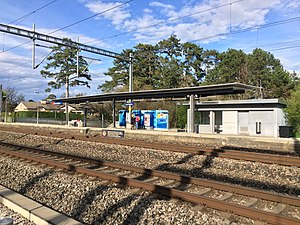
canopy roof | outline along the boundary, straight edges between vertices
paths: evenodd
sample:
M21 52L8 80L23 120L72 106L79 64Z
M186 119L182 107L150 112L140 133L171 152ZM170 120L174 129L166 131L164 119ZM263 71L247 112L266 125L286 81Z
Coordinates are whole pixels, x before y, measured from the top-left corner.
M131 92L126 92L108 93L95 95L74 97L67 98L63 98L52 100L55 102L81 103L90 102L99 102L116 100L120 100L124 101L131 99L131 100L144 99L167 98L185 98L188 96L193 94L199 97L204 97L216 95L234 94L238 94L243 93L247 90L257 89L257 87L249 85L238 83L228 83L226 84L210 85L193 87L177 88L170 89L152 90L135 91Z

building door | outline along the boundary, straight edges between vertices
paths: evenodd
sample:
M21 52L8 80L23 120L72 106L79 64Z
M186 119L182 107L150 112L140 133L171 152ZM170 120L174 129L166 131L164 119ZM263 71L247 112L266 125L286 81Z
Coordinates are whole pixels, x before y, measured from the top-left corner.
M249 111L239 111L238 114L238 124L239 134L249 135Z

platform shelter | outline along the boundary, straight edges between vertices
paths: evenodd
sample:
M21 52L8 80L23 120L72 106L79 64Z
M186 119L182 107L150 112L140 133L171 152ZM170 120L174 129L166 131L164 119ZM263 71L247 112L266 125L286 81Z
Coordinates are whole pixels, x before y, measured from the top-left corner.
M192 133L194 132L195 104L195 100L203 97L219 95L234 94L240 94L245 93L246 90L252 90L258 87L239 83L227 83L225 84L211 85L191 87L178 88L155 90L147 90L128 92L122 92L99 94L95 95L66 98L55 99L54 102L62 102L71 104L73 103L75 104L93 102L112 102L113 106L113 126L116 127L116 112L115 108L116 101L132 102L136 100L149 99L161 100L165 99L172 100L189 100L189 117L188 132Z

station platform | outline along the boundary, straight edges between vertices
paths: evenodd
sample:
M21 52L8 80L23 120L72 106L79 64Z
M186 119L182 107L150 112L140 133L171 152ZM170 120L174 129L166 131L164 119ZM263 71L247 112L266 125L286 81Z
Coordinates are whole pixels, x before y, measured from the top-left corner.
M278 138L258 136L235 135L215 134L211 134L179 132L175 129L163 130L150 130L142 129L134 130L122 128L105 128L83 127L78 127L62 125L37 124L27 123L0 123L0 126L25 126L41 128L45 128L59 130L66 130L77 133L78 132L84 134L98 134L102 135L102 130L111 131L116 131L114 132L123 131L125 139L134 139L147 141L160 142L182 143L187 144L198 145L205 148L216 148L220 149L224 148L243 149L251 149L275 151L294 153L300 155L300 138Z
M32 222L38 225L81 225L81 223L65 215L51 209L41 204L11 190L1 185L0 186L0 202L12 210L20 214L27 219Z

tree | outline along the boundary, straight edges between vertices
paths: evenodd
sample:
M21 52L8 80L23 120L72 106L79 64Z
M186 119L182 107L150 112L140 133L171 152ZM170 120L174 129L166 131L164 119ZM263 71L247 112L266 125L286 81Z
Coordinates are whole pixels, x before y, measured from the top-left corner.
M146 44L138 44L132 49L126 49L120 54L124 57L129 57L129 53L132 52L134 56L133 67L134 90L149 89L160 89L182 87L200 85L205 74L202 68L204 64L203 57L203 49L195 44L187 42L182 44L174 34L167 39L160 41L156 45ZM122 87L128 90L128 85L129 63L119 59L114 59L114 66L108 69L108 72L104 74L112 79L97 87L105 92L114 91Z
M76 86L80 85L90 87L88 81L92 80L90 75L88 73L88 64L81 55L79 58L79 66L78 77L76 76L77 72L77 51L78 51L76 47L69 47L61 45L56 46L52 47L52 54L46 58L48 62L44 67L44 70L39 71L44 78L50 78L52 79L48 84L51 88L48 88L44 91L50 92L52 88L59 89L66 84L67 89L66 94L68 98L69 92L69 87ZM71 39L63 39L65 43L71 43Z
M289 124L293 127L294 131L295 132L300 133L300 86L299 84L295 90L291 92L291 96L290 97L286 102L287 106L285 110Z
M105 81L104 85L99 85L98 88L105 92L109 92L112 91L121 86L129 86L129 63L121 59L118 58L114 60L114 67L109 68L107 72L103 74L106 76L112 77L110 81ZM126 49L122 51L121 55L122 59L124 57L129 58L129 54L133 51L129 49ZM133 67L135 67L135 64L133 64Z
M55 96L57 95L51 94L49 94L48 97L47 97L43 100L49 100L50 98L50 100L58 98Z
M215 65L215 68L211 70L210 71L206 77L205 80L207 84L233 83L234 82L247 83L247 56L242 50L229 49L225 52L217 54L217 59L219 63Z
M248 55L249 84L263 87L262 91L263 97L268 98L276 98L289 96L290 90L294 88L293 80L291 76L288 72L284 70L282 64L281 66L280 60L275 58L273 54L266 52L261 49L254 49L252 53Z
M13 87L9 87L4 90L6 96L6 100L7 104L6 103L7 108L6 111L9 112L13 112L15 108L20 102L25 101L25 98L23 94L19 94L17 90ZM4 101L3 104L5 103Z
M205 84L214 84L238 82L253 85L258 87L262 86L262 91L260 95L255 97L273 98L287 97L295 85L295 79L293 79L292 75L285 71L279 60L274 57L271 53L266 52L261 49L256 49L251 53L247 55L242 50L228 49L226 52L218 53L210 60L212 56L207 57L211 65L205 78Z
M182 45L182 52L184 59L182 63L184 72L183 73L181 81L182 86L186 86L184 87L199 85L197 84L201 83L205 75L205 70L203 69L204 57L203 59L204 54L203 49L197 45L189 42L187 42Z

